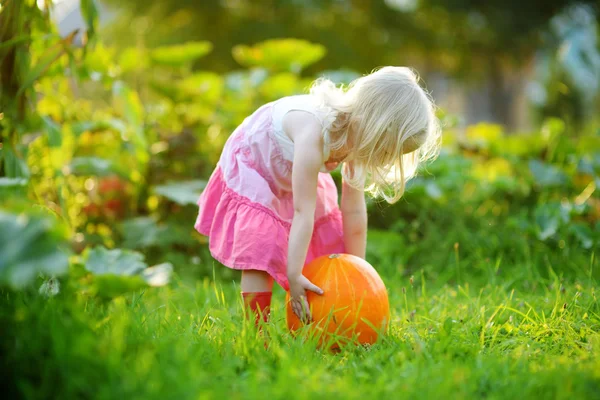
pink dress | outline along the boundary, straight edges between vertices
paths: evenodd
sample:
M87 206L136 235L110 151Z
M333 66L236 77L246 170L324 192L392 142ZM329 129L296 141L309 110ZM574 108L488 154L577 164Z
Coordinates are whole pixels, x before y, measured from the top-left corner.
M240 270L250 269L268 272L284 289L288 290L287 271L288 238L294 211L293 204L291 176L294 144L282 129L282 120L286 113L292 110L302 110L312 114L322 123L326 158L329 152L329 128L336 116L331 110L320 107L310 94L286 97L261 107L250 116L235 130L226 143L216 168L198 201L199 212L195 225L197 231L209 237L209 249L214 258L227 267ZM321 255L344 252L342 220L335 183L328 172L319 173L314 229L307 255L306 263Z

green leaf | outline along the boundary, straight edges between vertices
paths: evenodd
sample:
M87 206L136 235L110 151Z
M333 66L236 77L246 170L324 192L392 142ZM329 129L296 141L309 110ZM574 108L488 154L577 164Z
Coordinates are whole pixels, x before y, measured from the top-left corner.
M72 128L73 133L77 136L80 136L82 133L87 131L92 132L96 132L108 130L112 130L119 133L123 134L126 129L125 123L121 120L117 119L111 119L107 120L86 121L73 123Z
M135 218L129 219L122 223L121 228L124 238L123 246L129 248L145 248L160 244L160 239L164 231L164 227L159 227L155 220L150 217L139 217Z
M191 62L209 53L212 49L212 44L207 41L199 41L195 42L188 42L183 44L177 45L159 47L151 50L150 55L151 60L156 64L172 66L180 66Z
M596 154L583 156L578 162L577 167L577 171L581 173L588 174L594 176L598 175L598 171L600 171L600 154Z
M481 149L489 149L504 136L504 130L502 126L497 124L482 122L468 126L466 130L464 139L466 140L465 144L467 147Z
M26 161L23 157L18 156L15 150L9 143L5 143L2 149L2 155L4 160L4 164L5 172L6 176L13 178L28 178L30 174L29 168Z
M298 77L298 76L290 72L283 73L279 73L270 77L261 85L260 90L261 93L268 101L273 100L292 94L302 93L304 86Z
M110 160L103 159L98 157L74 157L69 165L70 171L73 175L88 176L100 176L98 177L108 176L116 174L122 177L127 177L127 175L118 164Z
M141 253L129 250L117 249L109 250L103 247L96 247L92 249L87 249L84 254L85 269L93 274L91 292L102 297L114 297L149 286L165 286L169 281L173 268L171 264L167 263L148 268Z
M160 79L154 79L149 82L149 87L158 94L162 96L170 99L176 102L181 101L181 91L179 86L173 83L168 81L164 81Z
M567 180L566 175L560 170L556 167L538 160L529 160L529 168L534 178L536 184L542 187L552 187L561 186L565 184Z
M172 182L154 187L154 192L180 205L192 205L196 204L199 197L206 185L206 181L202 180L190 180L188 181Z
M136 48L126 48L120 55L118 64L124 74L125 73L135 71L139 71L143 70L148 67L149 57L146 51Z
M582 247L586 249L590 249L594 243L594 235L592 229L587 225L581 223L577 223L569 226L569 232L573 234L580 243Z
M98 11L94 0L80 0L80 8L81 14L87 26L87 32L88 40L94 39L95 34L98 21Z
M13 178L1 177L0 180L0 189L9 188L24 187L27 185L28 181L27 179L21 178Z
M215 105L221 96L223 91L223 78L218 74L210 72L200 72L189 76L179 82L178 88L184 96L195 98L199 101L205 104Z
M543 241L551 237L556 234L560 225L561 219L561 215L560 210L555 208L550 205L546 205L535 208L534 215L537 226L536 232L539 239Z
M565 122L561 119L556 117L550 117L544 121L541 131L544 138L547 144L552 141L557 137L563 135L565 130L566 126Z
M124 116L126 121L130 124L140 126L143 124L143 106L137 93L129 88L122 82L119 81L114 84L113 89L113 94L115 97L115 102L118 109Z
M39 273L52 276L65 273L68 268L67 229L53 217L22 214L18 215L0 211L0 284L7 285L15 289L20 289L32 283Z
M120 229L124 238L123 247L134 249L146 249L154 246L162 248L168 247L174 244L189 245L192 238L189 230L176 223L166 223L158 224L152 217L136 217L122 222Z
M236 61L242 65L248 67L263 67L273 71L286 71L296 73L302 72L301 70L323 58L326 53L325 47L321 45L311 43L305 40L297 39L274 39L265 41L254 46L239 45L234 47L233 52L233 56Z
M425 191L430 198L437 200L443 197L443 193L439 186L433 181L429 179L425 185Z
M443 328L444 332L448 335L450 335L452 331L453 327L453 321L451 317L449 317L444 321Z
M96 275L103 275L108 274L124 276L130 276L139 275L147 266L143 259L144 258L142 254L134 251L118 249L108 250L103 247L97 247L86 250L85 259L85 268Z
M29 180L24 178L14 178L0 177L0 202L10 209L18 204L25 204L27 199L28 184ZM16 210L20 210L20 208L13 208Z
M249 71L242 71L232 72L225 75L225 87L227 91L242 95L247 96L249 90L253 90L257 88L265 82L269 76L268 70L261 68L255 68Z
M67 46L70 46L77 32L75 31L65 38L60 40L58 43L46 50L44 54L39 59L37 65L30 69L23 80L23 83L17 93L17 97L21 96L25 90L29 89L48 69L56 61L67 51Z
M23 35L16 37L6 41L0 43L0 51L2 51L9 48L17 45L21 43L29 42L33 39L31 35Z
M62 136L60 128L51 118L47 117L43 117L42 120L45 127L48 138L48 143L50 147L60 147L62 143Z
M122 115L130 128L123 133L126 139L130 139L135 146L135 148L141 152L145 152L147 147L147 141L144 130L144 109L141 101L137 93L129 88L122 82L116 82L113 86L113 92L115 107Z

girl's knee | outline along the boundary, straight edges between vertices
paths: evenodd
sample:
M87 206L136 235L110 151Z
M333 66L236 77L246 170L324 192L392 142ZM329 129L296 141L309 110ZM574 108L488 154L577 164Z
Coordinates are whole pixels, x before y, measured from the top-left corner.
M268 273L264 271L254 270L242 270L241 288L243 292L263 292L272 290L273 283L273 279Z

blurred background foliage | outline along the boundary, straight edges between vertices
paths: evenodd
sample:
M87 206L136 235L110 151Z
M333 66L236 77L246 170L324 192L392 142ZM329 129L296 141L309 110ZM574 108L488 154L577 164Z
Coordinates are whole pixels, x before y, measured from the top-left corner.
M67 286L86 295L111 297L145 286L165 285L171 273L193 278L214 274L206 239L193 232L196 202L228 136L243 119L262 104L286 95L305 92L313 79L324 74L342 85L382 64L415 66L441 106L440 117L445 126L443 153L412 182L404 199L394 206L370 200L369 260L387 277L408 275L422 269L433 279L460 281L466 276L492 281L503 271L526 268L531 279L554 274L568 278L598 275L594 254L600 237L600 169L599 88L600 60L596 3L591 1L504 1L368 0L208 1L168 0L149 3L140 1L0 0L0 20L0 200L0 281L11 288L25 288L36 280L44 281L43 292L53 294L57 277L69 271ZM233 280L234 271L215 269L222 279ZM513 283L527 287L528 281Z
M296 37L324 45L328 55L306 69L308 75L318 74L325 70L341 68L363 73L382 65L410 65L416 67L443 106L451 106L471 123L484 118L514 128L533 127L548 115L579 120L593 116L592 98L597 94L600 66L597 37L597 1L537 0L524 3L519 1L419 0L231 0L197 2L186 0L173 0L156 2L108 0L107 4L118 5L109 37L118 45L156 46L200 39L219 44L202 62L202 68L225 73L239 67L230 50L239 43L250 44L277 37ZM518 111L532 102L531 113ZM463 107L456 107L456 102L467 102Z

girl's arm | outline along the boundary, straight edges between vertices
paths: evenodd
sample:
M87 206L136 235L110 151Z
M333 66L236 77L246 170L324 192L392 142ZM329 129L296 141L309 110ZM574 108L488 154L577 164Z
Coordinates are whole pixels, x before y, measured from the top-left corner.
M310 320L310 315L305 290L309 290L322 295L322 290L310 282L302 273L309 245L313 232L317 193L318 174L323 162L321 127L317 122L313 121L302 128L304 132L295 132L293 169L292 170L292 185L294 212L289 238L288 249L287 274L290 287L291 306L298 317L305 321Z
M347 253L352 254L364 259L366 255L367 231L367 215L364 191L350 186L345 182L342 183L342 195L341 206L343 225L344 242ZM349 165L346 163L343 167L348 169Z

